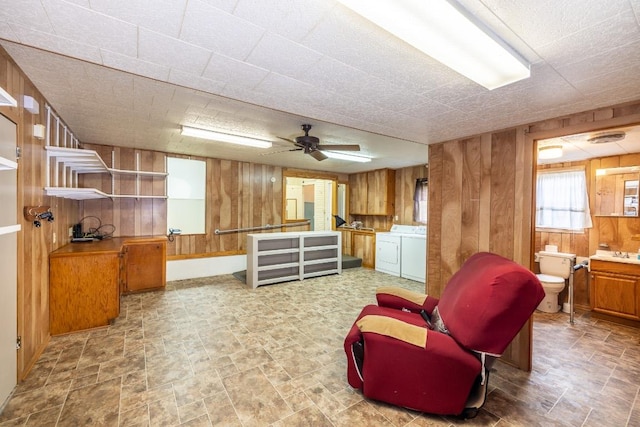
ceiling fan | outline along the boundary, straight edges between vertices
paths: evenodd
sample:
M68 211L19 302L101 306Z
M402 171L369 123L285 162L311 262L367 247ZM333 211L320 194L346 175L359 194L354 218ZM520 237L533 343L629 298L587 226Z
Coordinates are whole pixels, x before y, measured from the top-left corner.
M297 146L290 151L303 151L319 161L325 160L328 157L322 152L323 150L336 151L360 151L360 146L356 144L330 145L324 145L319 143L319 138L308 135L313 125L307 124L302 124L302 130L304 131L305 135L297 137L293 140L287 138L279 137L278 138L289 142Z

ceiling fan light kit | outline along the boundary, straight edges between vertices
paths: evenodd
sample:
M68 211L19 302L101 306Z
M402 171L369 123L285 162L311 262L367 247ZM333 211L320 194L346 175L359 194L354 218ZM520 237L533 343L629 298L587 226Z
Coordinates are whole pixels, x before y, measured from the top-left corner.
M312 125L304 123L301 127L305 134L301 136L297 137L293 140L287 138L279 137L280 139L294 144L296 148L290 151L302 151L319 161L329 158L335 158L345 160L364 162L370 161L372 159L362 156L353 156L334 152L339 151L360 151L360 146L356 144L320 144L319 138L309 135Z
M490 90L498 88L530 77L530 64L503 40L454 0L379 0L375 2L364 0L337 0L342 4L392 34L450 68Z
M235 144L259 148L272 148L272 142L255 138L237 135L222 133L214 131L186 126L181 126L181 133L182 135L210 140Z

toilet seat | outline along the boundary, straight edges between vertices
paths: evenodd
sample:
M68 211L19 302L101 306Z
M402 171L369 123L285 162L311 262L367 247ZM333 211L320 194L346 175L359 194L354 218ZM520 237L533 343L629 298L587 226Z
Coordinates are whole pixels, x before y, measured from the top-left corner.
M562 283L564 285L565 281L562 277L554 276L546 274L538 274L536 275L541 282L546 283L554 284L558 284Z

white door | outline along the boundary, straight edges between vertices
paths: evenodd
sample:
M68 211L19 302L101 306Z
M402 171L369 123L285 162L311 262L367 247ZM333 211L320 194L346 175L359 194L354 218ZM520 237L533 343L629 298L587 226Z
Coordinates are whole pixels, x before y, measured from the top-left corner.
M2 209L0 216L0 270L2 277L0 285L0 408L14 388L17 382L17 358L16 349L17 327L17 232L20 228L17 224L17 182L16 159L16 125L0 114L0 205Z

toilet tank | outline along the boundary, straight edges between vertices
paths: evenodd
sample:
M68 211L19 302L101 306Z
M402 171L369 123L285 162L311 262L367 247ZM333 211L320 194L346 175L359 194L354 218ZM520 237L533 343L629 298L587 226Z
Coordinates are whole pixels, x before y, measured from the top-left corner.
M576 254L557 252L552 252L540 251L538 254L540 273L561 277L565 279L569 278L572 267L575 263Z

